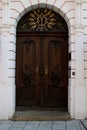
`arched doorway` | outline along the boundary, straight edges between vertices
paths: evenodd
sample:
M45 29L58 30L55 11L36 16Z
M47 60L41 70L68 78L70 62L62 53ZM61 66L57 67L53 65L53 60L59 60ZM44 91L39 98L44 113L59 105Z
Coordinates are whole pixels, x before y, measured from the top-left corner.
M40 8L29 12L22 17L18 24L17 29L17 49L16 60L17 58L16 65L16 87L17 85L16 92L16 106L32 106L53 107L67 107L68 83L68 28L66 23L64 19L58 14L46 8Z

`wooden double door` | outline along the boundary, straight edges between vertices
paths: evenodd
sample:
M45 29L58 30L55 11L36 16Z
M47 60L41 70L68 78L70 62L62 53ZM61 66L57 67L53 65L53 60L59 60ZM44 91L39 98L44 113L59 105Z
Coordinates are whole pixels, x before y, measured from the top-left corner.
M16 86L17 84L16 93L16 105L19 106L33 106L52 107L67 107L67 97L68 77L68 52L67 35L65 34L32 34L28 33L30 34L18 34L17 37L17 42L16 69Z

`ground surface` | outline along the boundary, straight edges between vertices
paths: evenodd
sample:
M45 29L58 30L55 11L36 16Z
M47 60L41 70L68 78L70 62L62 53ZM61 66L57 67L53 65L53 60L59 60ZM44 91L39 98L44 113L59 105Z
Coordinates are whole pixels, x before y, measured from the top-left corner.
M70 121L0 121L0 130L87 130L87 120L72 120Z

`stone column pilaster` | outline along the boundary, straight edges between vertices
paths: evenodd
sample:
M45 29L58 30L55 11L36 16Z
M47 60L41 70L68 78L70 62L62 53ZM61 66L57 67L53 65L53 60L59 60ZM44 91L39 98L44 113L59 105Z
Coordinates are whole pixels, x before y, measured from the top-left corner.
M8 58L8 54L9 40L10 25L10 0L2 0L2 21L0 27L0 64L1 62L0 67L0 83L3 83L7 82L7 75L6 77L7 73L7 68L8 70L7 65L9 59Z
M85 96L84 81L84 57L83 42L83 36L84 30L82 15L82 7L83 1L81 0L75 0L75 44L76 58L75 57L76 63L76 79L75 94L75 118L78 119L84 119L85 117Z
M12 98L13 94L13 90L14 86L10 85L9 84L9 80L8 76L9 70L9 51L10 43L9 45L10 41L10 28L11 30L10 23L10 0L2 0L2 20L0 24L0 105L1 103L0 110L0 119L7 119L12 116L13 112L14 114L14 110L15 106L14 108L15 100L13 96Z
M10 24L10 0L2 0L2 25L6 25Z
M7 32L2 32L0 38L1 42L0 47L0 84L6 84L8 81L8 59L9 61L8 57L8 52L9 54L8 50L9 51L8 47L9 43L9 33Z

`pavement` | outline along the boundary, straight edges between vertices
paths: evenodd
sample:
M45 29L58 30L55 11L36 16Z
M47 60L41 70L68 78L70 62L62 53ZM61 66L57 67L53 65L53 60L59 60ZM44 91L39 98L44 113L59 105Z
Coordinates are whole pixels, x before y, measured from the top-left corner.
M87 130L87 120L77 120L63 121L9 121L11 120L1 121L0 119L0 130Z

